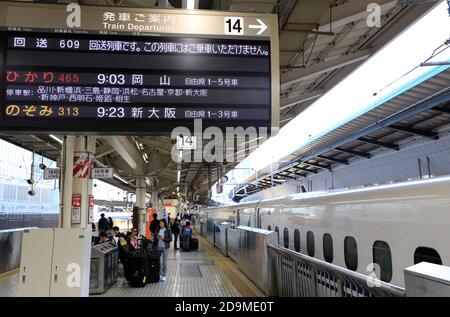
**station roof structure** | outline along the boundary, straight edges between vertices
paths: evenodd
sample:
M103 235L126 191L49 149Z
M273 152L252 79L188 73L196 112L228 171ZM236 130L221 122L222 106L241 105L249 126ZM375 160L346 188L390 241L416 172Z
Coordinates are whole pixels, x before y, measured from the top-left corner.
M450 125L450 88L448 84L450 80L450 69L448 65L443 65L427 72L411 82L404 85L371 105L364 113L334 129L324 133L282 160L286 162L275 171L270 172L270 166L262 170L258 178L247 179L244 184L234 190L233 200L238 201L247 196L270 187L279 185L287 181L326 171L331 171L338 166L351 164L355 159L371 159L374 152L386 149L396 151L400 150L401 145L417 138L438 139L440 128Z
M367 22L367 8L372 0L292 0L218 1L199 1L199 9L242 12L278 13L279 21L281 91L280 122L281 127L287 123L342 80L399 34L429 11L438 1L425 1L421 4L403 5L397 1L383 0L376 1L380 6L382 27L370 27ZM129 137L101 136L97 139L96 166L112 166L121 179L114 178L108 183L132 192L135 187L135 172L132 166L143 159L144 153L148 159L147 175L157 177L158 191L165 197L173 197L176 186L181 186L191 197L195 194L207 201L209 187L218 179L218 166L205 163L183 163L181 167L181 181L177 182L177 163L171 159L172 139L168 136L145 136ZM309 147L293 154L290 158L302 158L299 165L280 172L277 177L282 179L330 168L330 163L345 163L354 155L360 154L366 157L376 146L394 146L400 139L421 133L433 137L427 118L434 114L450 112L444 107L424 111L387 128L381 129L339 146L340 150L334 148L307 159L305 164L305 156L312 148L317 149L352 134L365 124L364 118L360 118L323 137ZM48 135L12 135L2 134L1 138L28 149L33 149L47 157L56 160L60 157L61 143ZM78 0L79 5L96 5L153 8L157 6L159 1L137 0ZM367 117L376 116L384 118L411 105L406 94L394 102L395 107L378 107L375 113L367 113ZM181 0L169 1L171 7L181 7ZM34 2L66 3L74 1L35 1ZM236 164L227 164L224 172L231 170ZM258 183L259 188L266 184L262 178ZM448 83L448 71L436 76L445 76ZM431 79L425 84L433 86L435 79ZM446 114L444 118L434 119L446 121L450 116ZM418 94L423 98L423 92L419 88Z

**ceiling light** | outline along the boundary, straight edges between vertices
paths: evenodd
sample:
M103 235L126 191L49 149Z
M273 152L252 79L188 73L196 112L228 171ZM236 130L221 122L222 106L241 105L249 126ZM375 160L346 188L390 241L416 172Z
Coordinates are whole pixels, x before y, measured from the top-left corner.
M50 137L61 144L63 144L63 141L57 137L53 135L49 135Z
M130 183L117 175L115 173L113 176L117 179L127 184L128 184Z

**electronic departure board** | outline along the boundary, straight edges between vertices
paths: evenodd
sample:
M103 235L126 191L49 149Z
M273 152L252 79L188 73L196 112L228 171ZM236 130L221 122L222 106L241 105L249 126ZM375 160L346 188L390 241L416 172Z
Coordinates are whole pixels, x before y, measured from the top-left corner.
M1 81L0 130L19 131L91 132L102 133L152 133L169 132L176 126L193 127L194 119L202 119L202 127L217 126L221 128L238 126L271 127L273 106L272 101L273 88L272 83L271 42L269 37L257 37L229 36L220 38L216 36L193 34L145 34L110 32L71 32L64 29L44 33L41 29L11 28L0 32L1 63L2 75ZM120 18L120 13L108 12L108 16L103 13L101 20L113 21ZM226 32L226 21L221 17Z

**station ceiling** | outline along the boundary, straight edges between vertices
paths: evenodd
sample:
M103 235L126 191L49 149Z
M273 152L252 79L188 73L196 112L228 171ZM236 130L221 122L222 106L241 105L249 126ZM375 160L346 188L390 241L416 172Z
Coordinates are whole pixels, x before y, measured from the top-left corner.
M370 0L258 0L247 1L229 0L223 1L199 0L200 9L240 12L257 12L278 14L279 20L281 92L280 97L280 128L287 123L343 79L400 33L430 10L438 1L426 1L422 4L410 5L398 5L396 1L378 0L381 10L382 27L372 27L367 24L367 6L374 1ZM134 148L133 161L141 160L144 153L148 155L147 174L156 177L158 189L164 198L173 196L177 185L177 163L173 162L170 154L173 142L169 136L141 136L137 137L99 137L97 141L96 164L100 166L106 165L114 167L116 171L128 184L114 178L109 183L132 192L135 182L135 172L130 163L130 157L124 156L124 149ZM188 191L188 197L191 201L194 193L206 199L209 185L217 180L219 173L218 165L209 165L205 163L183 163L181 167L181 189ZM62 145L47 135L3 135L2 138L28 149L33 149L52 159L59 159ZM75 0L81 5L124 6L150 8L159 6L158 1L140 0ZM170 0L170 6L181 7L182 0ZM36 2L59 3L75 2L71 1L33 1ZM224 167L224 172L231 170L236 164L229 164Z

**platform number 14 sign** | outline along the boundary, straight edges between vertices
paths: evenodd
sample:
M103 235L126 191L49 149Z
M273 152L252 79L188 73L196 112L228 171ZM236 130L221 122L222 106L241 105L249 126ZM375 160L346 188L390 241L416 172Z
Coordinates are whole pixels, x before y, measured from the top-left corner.
M242 17L226 17L225 16L224 21L225 34L230 35L244 35L244 18Z

